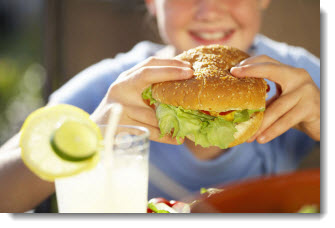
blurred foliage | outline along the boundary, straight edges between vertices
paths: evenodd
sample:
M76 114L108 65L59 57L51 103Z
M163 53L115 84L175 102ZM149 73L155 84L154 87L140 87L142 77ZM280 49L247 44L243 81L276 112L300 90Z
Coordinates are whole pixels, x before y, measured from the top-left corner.
M8 23L3 26L8 26L4 33L0 34L0 146L18 131L27 115L37 108L43 106L45 102L42 97L43 87L46 76L45 69L41 66L42 58L42 40L41 21L37 15L34 19L21 24L15 23Z

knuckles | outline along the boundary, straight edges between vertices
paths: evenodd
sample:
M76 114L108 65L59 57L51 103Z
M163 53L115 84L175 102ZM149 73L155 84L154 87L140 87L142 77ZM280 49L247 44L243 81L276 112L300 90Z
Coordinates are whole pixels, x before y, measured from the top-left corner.
M157 62L159 58L154 56L149 56L151 57L147 58L146 63L148 64L152 63Z
M268 62L274 59L272 59L272 58L266 55L262 54L263 55L259 55L257 58L260 60L265 61L263 62Z
M312 79L311 78L309 74L306 69L302 68L295 68L295 71L296 75L306 80L308 79Z
M110 102L115 101L118 94L120 94L121 88L119 87L121 87L119 83L115 83L111 85L108 90L107 95L107 101Z

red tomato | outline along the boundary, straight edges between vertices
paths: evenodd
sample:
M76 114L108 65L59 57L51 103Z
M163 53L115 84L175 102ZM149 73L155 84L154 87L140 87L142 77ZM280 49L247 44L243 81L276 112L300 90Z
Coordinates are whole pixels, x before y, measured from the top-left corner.
M232 112L233 112L233 110L229 110L231 111L221 112L220 111L219 115L226 115Z
M205 114L210 115L210 112L209 111L201 110L199 111Z
M150 200L150 204L151 202L155 204L158 203L164 203L169 206L170 206L170 202L164 198L160 197L156 198L154 198Z
M171 200L170 203L170 207L172 207L176 204L180 202L179 201Z
M149 208L147 208L147 213L155 213Z

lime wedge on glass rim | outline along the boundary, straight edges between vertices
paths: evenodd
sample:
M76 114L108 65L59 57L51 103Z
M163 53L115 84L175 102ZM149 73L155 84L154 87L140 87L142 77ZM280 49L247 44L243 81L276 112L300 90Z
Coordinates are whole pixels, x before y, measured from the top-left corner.
M66 121L55 131L50 141L52 148L57 155L66 160L71 161L81 161L86 160L92 157L97 151L98 146L99 142L96 132L86 125L76 121Z
M98 163L103 141L103 138L99 128L90 118L89 114L82 110L74 106L63 104L51 106L38 109L28 116L23 125L21 131L20 145L21 149L21 156L23 161L29 169L42 179L49 181L53 181L57 178L70 176L92 168Z

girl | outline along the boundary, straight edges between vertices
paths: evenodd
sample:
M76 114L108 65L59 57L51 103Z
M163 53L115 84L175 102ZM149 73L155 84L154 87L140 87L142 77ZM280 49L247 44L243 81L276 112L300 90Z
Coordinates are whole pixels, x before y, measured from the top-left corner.
M164 197L168 199L180 199L193 192L198 192L201 187L208 187L246 178L292 170L296 168L300 161L320 138L320 61L303 49L276 42L258 34L261 22L262 11L266 9L271 0L146 0L147 9L157 20L159 32L166 45L160 45L149 42L140 42L130 52L118 55L113 59L104 60L78 74L50 97L50 104L65 103L75 105L92 114L92 118L99 124L106 123L110 103L117 102L124 106L124 112L120 124L145 126L151 131L151 137L149 198L156 197ZM142 99L141 94L144 89L154 83L171 80L180 80L192 77L193 72L189 64L172 58L176 55L193 47L216 43L237 47L253 56L230 70L235 77L257 77L267 79L271 88L263 122L258 132L245 143L224 151L216 147L203 148L186 139L182 145L177 145L176 140L168 136L161 138L155 113ZM7 155L0 157L0 202L8 202L1 205L0 211L23 211L31 209L54 192L54 184L42 181L29 171L20 160L18 142L18 135L1 148L1 154ZM183 191L175 191L164 185L165 181L159 178L163 175Z

